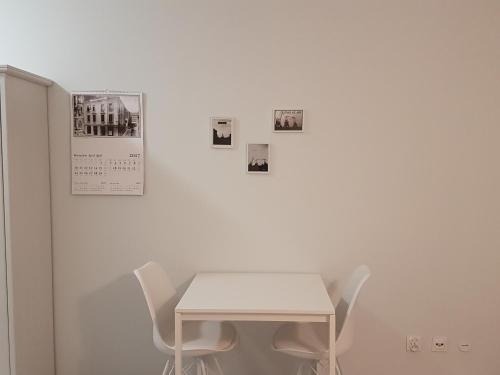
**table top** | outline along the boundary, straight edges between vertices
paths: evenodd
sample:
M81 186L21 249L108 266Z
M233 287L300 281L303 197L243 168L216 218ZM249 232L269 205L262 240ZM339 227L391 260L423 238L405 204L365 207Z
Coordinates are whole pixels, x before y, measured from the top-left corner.
M329 297L320 275L316 274L290 273L199 273L195 277L174 311L182 313L227 313L266 314L296 314L327 315L335 314L334 307Z

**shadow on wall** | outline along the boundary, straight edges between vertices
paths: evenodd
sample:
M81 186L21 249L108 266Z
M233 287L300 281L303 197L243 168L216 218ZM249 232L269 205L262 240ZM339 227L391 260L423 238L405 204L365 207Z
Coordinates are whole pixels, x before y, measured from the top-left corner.
M399 332L391 326L374 315L360 304L354 311L355 327L353 348L340 358L342 369L346 374L365 374L382 375L394 373L395 369L407 368L406 374L412 375L423 374L450 374L450 361L443 360L443 353L434 353L430 352L429 343L424 341L424 351L419 353L412 353L406 352L406 335L416 332ZM470 373L474 373L472 367Z
M122 276L106 286L83 298L79 306L83 350L79 374L84 375L107 375L111 374L132 375L160 375L167 357L155 348L152 339L152 325L144 297L136 277L131 273ZM295 373L300 360L272 351L270 347L274 333L281 323L245 322L236 324L240 339L240 344L235 350L219 355L226 374L284 374ZM377 343L363 342L362 329L378 329L380 337L392 337L396 343L401 340L397 333L388 334L388 327L384 327L372 317L368 316L368 312L364 310L356 313L358 320L364 321L357 328L354 352L369 351L375 356L382 355L387 357L387 353L377 353ZM346 358L344 368L358 367L355 360L358 356L354 355L352 360ZM178 287L179 295L183 294L191 280ZM329 288L335 295L336 283L332 283ZM380 372L381 374L392 367L388 363L388 368Z
M107 375L111 374L132 375L160 375L167 357L154 347L152 336L152 324L142 291L135 276L131 273L122 276L104 287L84 297L79 305L80 319L80 327L82 334L82 358L79 366L81 375ZM274 333L281 323L244 322L236 324L240 338L240 344L234 351L218 355L227 374L282 374L295 373L299 363L297 359L272 351L270 347ZM379 330L380 337L393 337L397 343L400 338L396 333L388 335L388 329L368 316L365 309L357 314L364 324L358 324L354 352L367 351L366 345L373 349L368 350L375 355L386 355L386 353L377 353L377 344L371 347L369 342L362 342L362 329L374 329ZM353 359L346 358L345 368L358 367ZM190 280L178 288L181 296L189 284Z
M353 316L355 323L355 327L353 347L340 358L340 362L343 371L347 374L370 373L374 375L391 374L395 368L401 368L402 362L406 361L402 355L406 355L406 350L405 343L400 334L391 327L375 317L370 312L363 308L361 303L353 310ZM387 358L382 368L380 358ZM377 337L383 340L383 343L377 340L372 339ZM369 331L370 335L364 335L365 330ZM418 367L419 360L413 364ZM428 373L426 370L419 373ZM386 352L389 347L390 353ZM410 372L413 374L413 367Z
M80 324L82 335L82 355L79 374L84 375L107 375L112 374L129 375L146 374L157 375L161 374L164 363L164 356L154 348L152 337L152 326L142 292L134 274L125 275L82 299L79 309L81 315Z
M236 327L240 336L240 342L238 347L232 352L220 354L220 356L226 375L255 374L266 374L283 375L296 374L300 362L295 358L276 352L271 349L271 345L274 333L282 323L250 322L238 322Z
M152 336L152 325L142 291L134 275L130 274L120 278L82 299L79 307L82 338L82 358L79 366L81 375L107 375L111 374L130 375L160 375L167 357L154 347ZM280 323L250 323L237 323L237 328L240 335L240 344L234 351L218 355L226 374L261 374L265 373L286 374L295 371L298 362L294 359L272 351L270 345L274 333ZM190 283L188 282L179 287L179 291L184 291Z

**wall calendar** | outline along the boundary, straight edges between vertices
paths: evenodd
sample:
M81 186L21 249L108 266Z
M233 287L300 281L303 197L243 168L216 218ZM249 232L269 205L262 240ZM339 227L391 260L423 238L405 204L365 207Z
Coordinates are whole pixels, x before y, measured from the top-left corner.
M73 92L71 96L72 120L71 130L72 176L72 194L83 195L144 195L144 163L142 93L100 92Z

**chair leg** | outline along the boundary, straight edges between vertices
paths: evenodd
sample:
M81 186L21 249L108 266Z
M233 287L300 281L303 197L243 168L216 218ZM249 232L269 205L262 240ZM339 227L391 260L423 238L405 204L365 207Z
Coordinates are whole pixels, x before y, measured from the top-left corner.
M167 375L167 372L169 368L170 363L170 359L167 359L166 363L163 370L162 375Z
M163 375L169 375L173 375L175 370L175 362L173 361L170 367L170 370L168 370L168 374L167 374L168 364L169 366L169 362L168 360L164 370ZM191 363L187 363L182 369L181 372L183 375L187 375L191 372L190 371L194 365L194 362L189 362ZM196 362L196 369L198 370L198 362ZM197 370L197 375L200 375L202 374L198 374L198 372Z
M190 363L184 367L182 368L181 373L185 375L188 375L190 371L194 364L194 361L190 361L192 362Z
M342 375L342 373L340 365L338 359L336 361L336 371L337 375Z
M319 361L313 361L310 366L310 372L314 375L318 375L320 374L319 369Z
M203 375L207 375L207 367L204 360L202 359L204 358L199 358L199 361L201 369L201 374Z
M319 375L325 375L329 374L329 369L328 360L318 360L320 361L316 361L316 374Z
M297 375L302 375L302 370L304 366L304 363L302 363L298 366L297 371Z
M206 361L202 358L198 358L193 362L186 365L182 370L183 375L188 375L193 366L195 366L196 372L197 375L208 375L212 373L212 370L220 375L224 375L222 368L219 361L215 355L212 355L206 359L212 363L212 369L210 367ZM175 368L175 364L171 363L170 358L166 363L162 375L173 375Z
M315 375L316 373L316 361L314 360L312 360L308 362L308 368L307 366L308 372L307 371L306 375Z
M219 361L216 355L212 355L211 358L213 361L215 366L214 366L216 370L219 374L220 375L224 375L224 373Z
M172 366L169 372L168 371L168 375L172 375L174 371L175 367L175 365L172 365Z
M300 364L297 370L297 375L318 375L317 369L316 368L317 364L315 363L318 362L313 360L311 361L305 361Z

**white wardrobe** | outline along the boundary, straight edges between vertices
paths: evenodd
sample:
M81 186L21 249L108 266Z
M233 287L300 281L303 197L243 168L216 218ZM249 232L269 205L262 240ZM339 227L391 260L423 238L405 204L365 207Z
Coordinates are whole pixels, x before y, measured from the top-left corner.
M52 81L6 65L0 65L0 123L1 127L0 200L0 375L54 375L52 270L50 196L47 99L47 91Z

